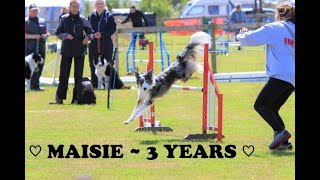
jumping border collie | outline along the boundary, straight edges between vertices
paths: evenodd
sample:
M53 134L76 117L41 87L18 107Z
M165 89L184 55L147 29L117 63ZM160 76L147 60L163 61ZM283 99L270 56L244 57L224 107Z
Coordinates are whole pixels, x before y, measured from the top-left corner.
M145 109L149 106L153 104L153 100L162 96L168 92L170 88L176 81L180 80L186 83L191 77L194 72L202 70L200 65L196 61L200 55L203 55L204 49L204 44L208 44L210 49L211 43L211 36L204 32L196 32L191 36L189 45L185 49L180 52L175 61L171 65L158 75L153 76L152 74L153 70L148 71L145 75L137 72L135 74L138 90L138 100L136 105L130 117L122 123L127 124L135 120L138 115Z
M37 68L39 64L43 64L44 63L44 59L39 55L41 54L36 53L32 53L25 57L25 80L27 87L28 90L31 90L31 79L34 72L36 68Z

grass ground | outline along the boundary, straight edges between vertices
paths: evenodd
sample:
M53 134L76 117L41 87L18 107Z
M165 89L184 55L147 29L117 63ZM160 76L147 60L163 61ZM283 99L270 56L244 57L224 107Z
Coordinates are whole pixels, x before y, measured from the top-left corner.
M199 141L186 141L182 139L188 134L201 132L202 93L197 92L172 90L162 98L156 100L156 117L164 125L172 128L174 132L160 132L156 133L140 132L132 132L139 125L137 120L127 126L121 123L128 118L135 104L137 97L137 90L114 90L113 110L107 110L107 93L103 90L96 90L97 104L93 106L85 105L81 106L69 104L71 100L72 85L69 87L68 96L64 105L48 105L49 101L53 100L56 87L46 86L46 91L40 92L25 92L26 138L26 179L76 179L80 177L91 177L95 179L209 179L217 178L224 179L294 179L295 150L282 152L278 151L271 151L267 148L273 137L272 130L253 109L255 98L265 83L257 82L243 83L219 83L218 85L224 97L223 108L223 143L215 140ZM56 147L62 143L67 147L72 144L76 146L81 156L81 144L91 145L96 144L122 144L124 157L120 159L104 158L72 159L48 159L48 144L52 144ZM256 47L245 51L232 53L228 56L218 56L218 72L232 72L264 70L265 55L262 47ZM173 159L167 158L167 150L162 146L166 144L192 145L190 153L194 154L198 145L202 145L209 156L209 145L216 144L221 145L223 154L225 152L224 147L229 144L236 145L236 156L232 158L210 158L204 159L200 158L183 159L179 158L180 152L175 152ZM292 135L291 142L295 147L295 95L293 94L281 109L280 113L288 130ZM188 37L172 37L165 33L165 41L167 45L167 49L179 51L188 41ZM35 158L29 151L29 145L40 145L42 149L41 153ZM186 84L194 86L201 86L202 75L197 74ZM156 160L147 160L150 145L155 147L159 155ZM250 158L242 152L243 145L253 145L255 149ZM124 51L120 55L120 73L122 77L125 73ZM130 154L132 148L141 149L140 154ZM47 70L43 76L52 77L52 70ZM53 58L54 54L48 53L46 64ZM86 63L84 74L89 75L88 63ZM177 53L173 52L169 54L173 60ZM126 49L125 43L121 42L122 51ZM149 39L155 38L155 35L147 35ZM252 50L261 48L258 52ZM145 69L143 63L140 68ZM63 152L67 153L68 148Z

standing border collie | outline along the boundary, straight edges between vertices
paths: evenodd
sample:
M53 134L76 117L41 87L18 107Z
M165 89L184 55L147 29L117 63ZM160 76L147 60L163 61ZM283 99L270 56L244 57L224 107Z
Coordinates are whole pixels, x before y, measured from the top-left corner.
M31 79L33 74L35 70L38 66L39 64L43 64L44 62L43 58L37 53L32 53L25 57L25 80L27 87L28 90L31 90Z
M112 67L111 63L109 62L105 59L102 60L103 55L101 54L102 55L97 55L95 56L93 61L95 68L95 75L97 76L98 82L97 89L101 89L101 86L104 85L104 89L107 90L108 88L113 89L131 89L131 86L125 86L121 79L120 79L119 75Z
M97 77L98 81L97 89L101 89L102 84L104 84L104 89L107 90L109 85L110 76L107 76L106 73L107 67L109 66L109 62L104 58L102 61L102 57L103 57L101 54L94 57L94 59L95 73Z
M200 55L203 55L204 49L204 44L209 44L209 49L211 45L211 37L207 33L201 32L195 32L191 37L189 45L185 49L180 52L175 61L171 65L158 75L152 76L153 69L149 71L145 74L141 74L135 71L135 75L138 89L138 100L136 105L130 117L122 123L127 124L131 122L145 109L149 106L153 104L153 100L162 96L168 92L170 88L176 81L180 80L186 82L190 79L193 73L197 71L201 71L201 67L196 61Z

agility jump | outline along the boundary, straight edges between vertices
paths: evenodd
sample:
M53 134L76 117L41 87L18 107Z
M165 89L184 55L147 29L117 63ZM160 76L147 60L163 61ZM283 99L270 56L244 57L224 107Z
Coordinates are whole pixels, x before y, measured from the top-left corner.
M208 44L205 44L204 49L204 60L203 83L203 90L202 88L203 96L203 100L202 123L202 133L200 134L190 134L185 137L185 139L206 139L217 138L220 143L222 140L222 122L223 116L222 112L223 108L223 95L219 90L218 86L214 77L211 69L208 62ZM215 99L217 98L217 105L218 103L217 112L217 126L215 125L216 117L216 103ZM213 133L209 135L208 131L212 131ZM213 94L211 94L211 90L213 90ZM217 134L215 134L214 131L217 131Z
M166 132L173 131L172 128L168 127L162 126L160 121L156 121L155 110L155 105L153 105L151 106L145 110L143 112L139 117L139 127L136 128L135 131L164 131ZM149 71L154 68L154 63L153 46L153 42L149 42L149 49L148 47L149 53L149 61L147 67L147 71Z
M176 88L184 90L192 90L201 91L203 94L203 100L202 123L202 134L190 134L185 137L185 139L210 139L217 138L220 143L223 137L222 132L222 122L223 114L222 116L223 100L223 94L219 90L219 89L208 62L208 44L205 44L204 49L204 57L203 86L202 88L196 87L184 86L180 86L174 85ZM145 110L139 117L139 127L136 128L135 131L172 131L171 127L162 127L161 122L156 120L155 109L155 103ZM153 42L149 42L149 60L147 68L147 71L153 69ZM213 131L210 135L208 131ZM217 118L217 126L215 124ZM215 112L217 108L217 113ZM214 132L217 131L217 133Z

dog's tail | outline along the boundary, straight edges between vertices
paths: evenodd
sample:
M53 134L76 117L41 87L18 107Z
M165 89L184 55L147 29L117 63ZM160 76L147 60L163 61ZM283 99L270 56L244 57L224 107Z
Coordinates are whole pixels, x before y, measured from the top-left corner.
M188 44L194 44L198 46L194 47L200 50L203 51L204 47L204 44L208 44L210 50L211 46L212 39L210 35L204 32L200 31L201 32L197 32L192 35L190 39L190 43Z
M177 58L178 61L188 61L188 69L192 72L193 72L197 71L201 73L203 72L203 68L200 64L195 61L201 57L203 57L204 49L204 45L207 44L209 45L209 50L211 47L211 43L212 39L211 36L204 32L196 32L191 36L189 44L183 51L181 51Z

